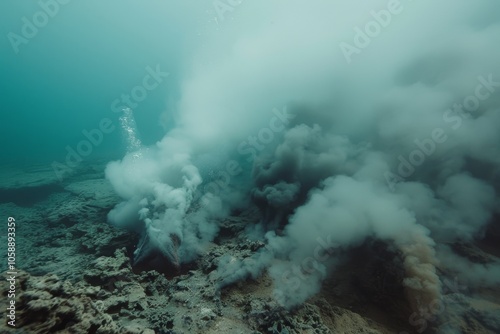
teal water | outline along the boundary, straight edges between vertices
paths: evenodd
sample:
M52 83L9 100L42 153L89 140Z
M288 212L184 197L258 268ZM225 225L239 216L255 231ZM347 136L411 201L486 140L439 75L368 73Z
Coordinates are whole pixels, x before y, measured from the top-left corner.
M159 67L170 74L158 87L148 92L148 96L134 107L136 120L142 130L142 139L147 146L160 139L173 120L167 120L160 126L160 116L164 111L168 113L179 90L177 80L198 37L196 33L200 23L207 20L206 7L200 4L166 1L151 1L146 5L133 1L110 1L105 3L97 1L73 2L49 8L56 14L31 37L17 44L17 37L8 38L11 32L23 37L24 16L33 22L33 16L44 10L38 1L23 2L1 1L0 6L0 47L1 51L0 74L0 135L2 146L0 153L0 164L30 164L40 162L63 161L67 155L66 145L75 148L84 138L82 131L96 129L103 118L109 118L117 128L120 114L112 111L111 103L123 93L129 94L133 87L140 84L147 73L146 67ZM120 132L115 130L104 136L102 143L95 145L87 159L106 157L118 157L124 153ZM180 17L179 12L190 13Z
M126 295L101 280L106 267L95 273L93 258L110 257L127 273L118 280L149 285L145 271L160 273L173 285L168 295L162 287L144 290L146 300L152 290L169 299L137 312L155 328L182 326L187 315L202 305L194 299L183 307L171 292L193 293L208 302L198 319L227 316L247 321L252 331L277 332L278 322L257 326L247 315L259 313L264 317L302 308L315 297L395 328L423 332L414 324L424 322L436 304L446 306L437 317L452 330L475 333L482 325L499 332L500 250L500 46L499 0L420 0L380 0L367 2L316 0L206 0L96 1L41 0L29 2L0 1L0 209L20 221L19 267L37 275L56 273L77 280L86 271L88 283ZM248 305L230 295L224 311L211 312L234 286L248 288L249 279L259 287L244 292ZM139 318L125 307L118 313L113 305L108 311L125 322ZM170 306L175 323L150 312L163 309ZM491 310L470 309L480 298L492 302ZM448 289L449 282L465 282L470 291ZM314 308L331 309L322 300ZM451 323L467 314L467 322Z

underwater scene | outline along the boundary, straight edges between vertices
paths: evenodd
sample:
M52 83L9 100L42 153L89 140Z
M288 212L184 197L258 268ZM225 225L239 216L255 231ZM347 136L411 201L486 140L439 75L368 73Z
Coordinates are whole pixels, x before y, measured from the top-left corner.
M384 0L362 1L318 0L49 0L15 1L0 1L0 218L0 334L18 333L131 334L321 334L500 333L500 2L496 0Z

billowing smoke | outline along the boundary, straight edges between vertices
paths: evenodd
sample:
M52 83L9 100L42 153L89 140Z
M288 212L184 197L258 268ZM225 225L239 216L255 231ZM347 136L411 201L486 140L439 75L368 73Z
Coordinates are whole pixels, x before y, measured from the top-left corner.
M331 277L342 254L370 239L379 239L395 247L401 256L405 274L403 283L413 310L420 310L441 297L440 268L447 267L438 260L452 256L440 245L481 238L499 207L500 173L500 48L496 42L500 33L499 4L495 1L373 1L366 3L323 1L246 1L234 14L236 18L205 40L195 54L186 56L194 64L182 83L182 94L177 106L177 125L155 146L128 153L121 161L109 163L106 175L124 201L108 214L111 222L142 234L134 261L161 269L191 261L218 232L217 221L233 208L256 204L262 215L247 232L262 239L268 246L242 262L228 256L220 261L218 273L222 286L267 272L275 281L275 298L287 308L299 304L319 291L323 282ZM476 267L467 273L466 258L451 268L471 281L499 281L488 270L497 270L497 265ZM219 180L226 170L239 171Z
M134 265L138 267L152 268L170 274L178 272L182 263L193 259L204 242L211 241L218 231L214 220L224 215L224 208L219 200L209 193L200 198L204 206L198 204L199 210L192 210L195 191L202 181L198 168L193 165L190 159L190 151L188 146L182 145L182 141L169 136L152 148L141 147L131 109L125 109L121 121L128 147L128 153L122 160L110 163L106 169L106 175L116 191L125 201L116 206L109 214L108 218L112 224L141 233L140 243L134 253Z

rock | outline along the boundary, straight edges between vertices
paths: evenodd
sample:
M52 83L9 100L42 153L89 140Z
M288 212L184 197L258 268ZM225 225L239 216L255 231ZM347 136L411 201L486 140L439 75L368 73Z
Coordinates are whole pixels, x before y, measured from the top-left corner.
M117 250L114 257L101 257L95 260L93 269L87 271L84 275L85 281L94 286L100 286L111 292L116 288L119 281L132 281L132 275L129 259L126 257L124 248L121 250Z
M216 266L224 260L229 264L244 263L251 266L266 245L262 241L250 240L245 230L260 219L255 208L239 212L221 222L219 236L199 252L199 258L190 263L180 263L176 254L179 240L170 239L174 247L170 258L159 258L160 271L167 261L175 263L171 275L146 268L134 272L130 259L138 237L106 224L106 215L116 198L102 178L102 171L89 165L86 173L73 176L38 198L32 207L21 207L12 202L0 204L0 211L16 217L18 242L16 261L29 272L19 271L16 295L19 328L11 331L4 322L0 323L0 333L16 333L171 334L201 333L205 334L310 333L372 333L415 332L420 329L410 323L401 284L404 274L399 253L387 243L369 241L358 247L333 254L340 263L324 282L318 294L292 310L285 310L271 297L276 284L267 273L265 269L238 273L237 278L222 285L224 277ZM500 320L498 316L498 286L471 287L476 299L466 296L463 290L444 291L445 310L436 316L440 321L425 323L429 331L460 331L467 334L499 332ZM497 260L498 254L490 252L498 247L498 227L488 231L485 244L460 244L454 251L475 262L490 265L491 259ZM35 178L27 181L17 178L16 184L11 184L9 191L41 190L52 183ZM0 283L0 305L7 305L7 283L4 278ZM239 267L228 265L226 274L232 275ZM1 247L0 252L6 259L6 249ZM446 277L455 277L449 273L439 273ZM0 308L0 315L5 316L5 311ZM6 269L3 261L0 268Z
M101 179L90 179L82 181L74 182L67 185L64 189L69 192L78 197L85 199L88 203L90 205L106 209L112 208L115 204L120 202L121 199L117 196L109 182L105 179L99 178Z
M452 250L457 254L469 260L474 263L486 264L495 262L495 258L486 253L476 246L470 243L460 242L456 242L452 244Z
M100 312L91 296L85 294L85 290L78 287L66 281L61 281L56 275L50 275L39 277L31 276L24 272L20 272L17 278L20 288L16 293L18 297L16 298L18 322L15 327L21 331L33 333L56 333L66 331L77 334L90 332L115 334L124 333L121 327L114 322L109 315Z
M213 309L207 308L201 308L200 313L200 315L201 319L206 320L212 320L216 318L216 314L211 310Z

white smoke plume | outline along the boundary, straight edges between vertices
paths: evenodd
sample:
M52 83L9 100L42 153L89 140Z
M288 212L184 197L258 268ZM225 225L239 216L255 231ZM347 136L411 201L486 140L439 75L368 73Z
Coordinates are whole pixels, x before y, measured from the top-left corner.
M495 1L374 1L363 3L328 1L245 1L227 27L207 36L196 52L185 57L192 64L182 81L182 93L177 105L177 126L152 148L141 148L141 159L133 159L131 153L108 166L106 175L124 201L111 212L108 219L115 224L137 231L143 235L136 261L149 263L164 257L156 267L170 261L176 267L192 259L217 233L217 218L228 214L233 207L248 205L248 197L261 209L260 232L268 247L247 261L221 260L218 272L222 285L261 274L266 268L275 281L275 296L284 306L291 307L304 301L320 290L322 282L336 269L336 250L346 250L359 245L371 237L396 245L403 257L405 274L404 282L410 305L416 310L440 297L442 285L439 276L440 244L481 238L498 211L500 183L500 48L496 42L500 34L499 3ZM242 171L217 192L205 193L205 185L211 181L209 166L223 166L232 158ZM274 124L273 108L286 105L293 116L269 142L256 135L268 124ZM378 22L381 31L371 37L364 31ZM319 237L328 237L330 241L318 251ZM356 52L346 53L345 44L355 48ZM315 258L304 268L302 262L309 257ZM392 15L388 7L399 5ZM476 269L477 274L485 276L483 269Z

